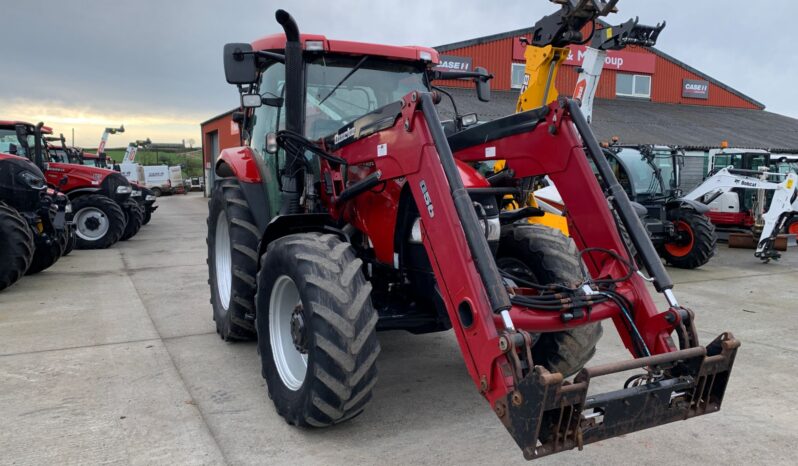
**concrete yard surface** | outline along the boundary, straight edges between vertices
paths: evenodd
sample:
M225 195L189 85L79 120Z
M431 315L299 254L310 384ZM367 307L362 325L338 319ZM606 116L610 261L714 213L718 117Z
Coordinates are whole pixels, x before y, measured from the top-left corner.
M48 270L23 280L0 294L0 464L382 464L525 464L522 454L470 380L452 332L417 336L402 332L380 333L379 378L372 401L361 416L331 429L311 430L292 428L279 417L267 395L255 343L225 343L216 336L209 301L205 246L207 201L198 194L158 198L161 207L137 236L103 251L75 251ZM681 303L695 310L703 344L729 329L742 343L721 412L628 435L539 460L536 464L795 464L794 445L798 437L798 295L798 249L792 248L779 263L761 264L750 250L731 250L721 243L717 256L698 271L670 269ZM613 327L607 324L593 364L628 358Z

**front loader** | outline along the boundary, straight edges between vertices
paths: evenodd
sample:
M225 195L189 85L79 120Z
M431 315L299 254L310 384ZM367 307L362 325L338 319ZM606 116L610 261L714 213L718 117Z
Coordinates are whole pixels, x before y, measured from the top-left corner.
M692 311L678 304L672 283L622 187L618 184L576 101L565 99L456 132L446 137L435 106L441 95L430 88L432 79L474 80L480 98L488 98L490 74L479 67L473 72L434 72L438 52L425 47L398 47L333 40L321 35L301 34L291 15L279 9L275 16L285 32L247 43L226 44L224 54L226 79L240 90L242 110L233 117L241 126L242 146L222 151L214 166L217 178L208 210L208 257L211 297L218 334L227 340L257 336L263 375L277 412L293 425L321 427L343 422L362 412L377 381L378 329L403 329L416 333L453 329L471 379L529 460L651 427L719 410L739 343L727 331L706 346L700 345ZM494 189L473 165L501 157L518 179L548 175L557 185L569 210L570 240L554 228L519 221L535 213L531 207L500 213L503 191ZM604 319L611 319L634 359L588 368ZM658 309L620 236L606 199L610 198L658 292L662 293L669 306ZM586 394L593 378L631 370L638 372L625 386L605 394ZM596 181L591 161L606 181L606 193Z

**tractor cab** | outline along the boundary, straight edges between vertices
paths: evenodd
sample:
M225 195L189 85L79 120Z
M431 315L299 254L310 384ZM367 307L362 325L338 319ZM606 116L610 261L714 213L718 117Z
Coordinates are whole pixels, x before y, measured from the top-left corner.
M763 167L770 167L771 161L771 155L768 151L753 149L734 149L724 148L710 156L710 171L708 177L723 168L732 167L739 170L747 170L756 171Z
M651 200L655 201L670 198L679 197L680 171L684 164L684 153L679 149L667 146L649 146L611 146L606 152L608 160L613 168L619 181L630 197L641 203Z

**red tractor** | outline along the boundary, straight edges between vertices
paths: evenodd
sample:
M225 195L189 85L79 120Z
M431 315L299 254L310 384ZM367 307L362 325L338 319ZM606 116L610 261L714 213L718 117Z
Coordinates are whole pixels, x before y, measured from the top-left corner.
M68 251L69 243L70 223L66 221L66 216L71 206L65 195L54 190L47 188L44 174L26 155L24 145L20 143L17 130L0 129L0 290L7 288L26 274L31 275L47 269Z
M263 375L277 412L293 425L323 427L349 420L365 409L377 380L378 329L405 329L416 334L453 329L472 380L529 460L650 427L719 410L739 343L726 332L706 346L699 344L692 311L678 304L671 280L627 196L615 177L576 102L569 99L469 127L458 119L447 135L435 107L442 95L432 86L436 80L461 79L474 81L481 99L488 99L490 74L480 67L471 72L435 71L439 54L432 48L387 46L329 39L322 35L302 34L289 14L279 9L275 15L285 32L248 43L227 44L224 49L225 77L240 90L243 110L234 116L241 128L242 146L222 151L214 166L217 179L209 205L208 259L213 316L222 339L257 337ZM547 174L558 187L567 208L571 239L548 227L522 221L541 212L530 206L513 211L500 211L502 197L518 193L521 181ZM537 35L537 42L577 36L582 26L616 3L572 1L538 24L555 32ZM611 319L634 359L586 369L606 319ZM664 295L669 307L658 309L620 234L609 203L622 221L657 291ZM616 392L586 395L592 378L634 369L638 373ZM476 165L497 159L507 160L507 172L484 178ZM590 163L602 174L606 191L599 186Z
M130 197L133 190L127 179L116 171L71 163L66 163L55 156L51 157L43 135L53 133L49 128L22 122L13 122L12 126L23 127L26 136L27 152L35 158L47 161L44 172L47 184L65 193L71 199L73 210L72 217L76 230L76 248L81 249L105 249L120 240L129 239L139 231L144 215L142 207ZM0 124L0 130L10 125Z

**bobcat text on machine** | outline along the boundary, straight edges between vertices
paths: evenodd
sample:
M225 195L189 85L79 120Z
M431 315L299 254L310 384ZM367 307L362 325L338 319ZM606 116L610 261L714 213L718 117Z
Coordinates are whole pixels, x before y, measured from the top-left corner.
M564 99L445 135L435 106L441 95L429 87L435 79L472 79L481 99L488 99L490 74L480 67L471 72L433 70L439 59L435 49L338 41L316 34L301 34L291 15L279 9L275 16L285 32L248 43L227 44L224 49L225 78L240 90L242 111L233 117L241 126L242 146L223 150L213 167L217 177L208 209L208 258L213 316L222 339L257 337L263 375L277 411L291 425L324 427L359 415L371 398L377 375L378 329L404 329L417 333L453 329L471 379L529 460L610 438L719 410L739 343L727 331L706 346L699 343L693 312L679 304L670 279L624 190L620 187L576 101ZM501 157L517 180L547 175L557 184L567 209L572 239L549 227L518 221L535 214L531 207L501 213L498 206L506 190L495 190L473 165ZM546 18L570 35L577 35L584 22L609 12L616 2L570 1ZM588 368L604 320L610 318L634 359ZM659 309L624 245L607 198L624 225L654 285L669 305ZM592 378L632 370L639 373L616 391L587 395ZM597 182L591 161L605 181L606 191Z

